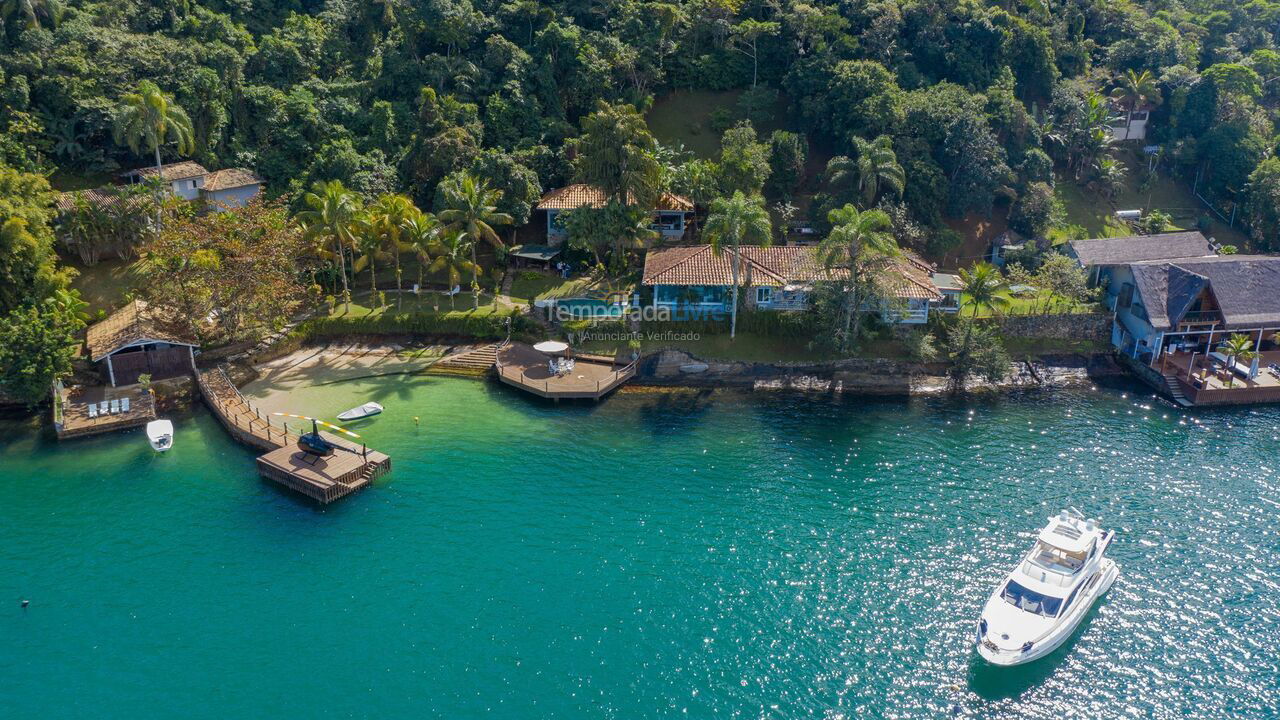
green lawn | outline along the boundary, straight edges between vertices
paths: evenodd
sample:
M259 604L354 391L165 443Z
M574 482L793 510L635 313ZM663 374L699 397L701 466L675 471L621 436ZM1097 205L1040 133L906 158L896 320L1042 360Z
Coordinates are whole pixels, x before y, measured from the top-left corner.
M1126 224L1115 218L1115 210L1140 209L1145 212L1157 209L1169 214L1178 229L1196 229L1199 217L1213 214L1192 194L1190 186L1162 172L1146 192L1139 189L1145 174L1145 162L1131 152L1124 152L1117 155L1128 167L1127 184L1112 200L1060 173L1055 186L1055 194L1065 207L1067 224L1083 226L1089 237L1119 237L1133 234L1133 230ZM1208 233L1224 244L1235 244L1243 249L1246 239L1243 233L1214 218ZM1067 240L1065 228L1056 228L1048 234L1055 242Z
M479 309L473 309L473 299L470 293L465 291L455 296L452 307L449 298L441 293L424 293L416 297L411 293L404 293L398 307L396 293L387 293L387 307L374 307L375 303L370 302L370 293L366 290L353 293L353 299L348 310L340 301L336 305L331 317L371 317L386 313L407 312L419 312L434 313L437 305L441 316L474 317L483 317L509 309L505 304L495 308L492 294L481 292Z
M720 151L721 134L711 128L711 114L719 108L726 108L736 119L739 115L737 103L742 91L676 90L655 101L646 118L650 130L656 139L668 146L682 146L697 157L707 159L716 157ZM773 120L755 128L762 140L775 130L784 128L787 116L787 106L784 98L780 97L773 110Z
M589 294L616 289L589 276L582 276L565 279L555 274L529 270L517 270L509 294L514 301L525 302L549 298L578 297Z
M125 293L132 288L133 278L129 271L130 263L112 257L88 268L75 263L68 263L80 274L72 280L72 287L80 291L82 297L89 306L88 311L92 317L100 310L110 312L124 303Z
M1009 303L998 312L1007 315L1027 315L1044 313L1047 308L1050 312L1060 313L1070 312L1085 313L1096 311L1097 305L1090 303L1071 303L1061 298L1050 298L1044 291L1040 291L1030 296L1015 296L1007 292L1000 293ZM960 315L969 318L973 310L967 295L962 297ZM984 307L976 317L983 318L992 317L995 313Z

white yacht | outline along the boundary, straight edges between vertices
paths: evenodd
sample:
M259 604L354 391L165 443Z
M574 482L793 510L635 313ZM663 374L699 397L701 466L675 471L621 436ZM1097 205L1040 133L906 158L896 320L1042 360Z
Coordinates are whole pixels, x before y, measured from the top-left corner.
M174 429L171 421L164 419L160 419L149 422L146 427L146 434L151 447L158 452L167 452L172 446Z
M985 605L977 626L977 652L991 664L1007 666L1023 664L1047 655L1068 639L1095 601L1111 586L1118 574L1118 566L1103 555L1114 537L1114 532L1105 530L1073 509L1052 517L1041 531L1032 550L1000 584Z

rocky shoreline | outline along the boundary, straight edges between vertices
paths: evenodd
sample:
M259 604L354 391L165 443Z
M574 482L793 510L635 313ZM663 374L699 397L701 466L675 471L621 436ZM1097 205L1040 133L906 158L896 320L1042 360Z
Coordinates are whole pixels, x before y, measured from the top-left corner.
M762 363L703 360L681 350L664 350L641 357L632 385L668 387L724 387L753 390L787 390L884 395L917 395L943 393L953 388L944 363L918 363L888 359L851 359L822 363ZM1006 376L1000 382L973 381L964 390L974 392L1039 387L1085 387L1100 379L1125 377L1129 374L1108 353L1046 355L1012 363Z

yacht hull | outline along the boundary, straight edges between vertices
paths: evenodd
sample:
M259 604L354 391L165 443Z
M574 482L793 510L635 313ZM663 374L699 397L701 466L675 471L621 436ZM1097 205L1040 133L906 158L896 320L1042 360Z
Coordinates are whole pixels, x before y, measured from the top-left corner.
M979 640L976 647L979 655L987 662L993 665L1008 667L1030 663L1052 653L1070 638L1096 602L1112 586L1120 571L1113 560L1103 558L1097 572L1098 578L1071 611L1044 636L1035 642L1031 649L1027 651L994 648L984 639Z

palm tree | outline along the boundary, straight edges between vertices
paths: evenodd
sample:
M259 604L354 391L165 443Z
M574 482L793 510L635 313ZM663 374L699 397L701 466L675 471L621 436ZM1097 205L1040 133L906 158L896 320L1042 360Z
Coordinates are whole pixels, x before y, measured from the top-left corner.
M834 185L849 183L854 187L864 208L872 206L882 189L887 189L898 195L902 194L905 184L905 175L892 148L892 140L887 136L880 136L870 142L855 136L852 140L857 152L854 159L842 156L834 157L827 165L828 180Z
M901 254L892 232L892 222L887 213L877 209L860 211L850 203L829 212L828 219L834 227L818 247L818 260L827 271L839 269L847 273L845 326L840 345L842 350L847 350L850 342L856 337L859 330L863 300L858 297L858 291L870 281L869 273L886 268L886 261Z
M980 310L984 308L994 311L1008 306L1009 301L1005 293L1007 286L998 268L989 263L980 262L967 269L961 268L958 273L962 297L968 297L968 302L973 308L963 347L967 351L973 323Z
M358 251L359 256L354 258L352 265L353 276L368 267L371 285L370 308L376 302L378 295L376 281L376 262L381 259L386 259L388 254L385 250L387 243L386 238L376 219L367 210L358 215L354 224L354 234L355 246L352 251Z
M350 297L346 269L346 249L355 247L361 203L359 195L345 188L340 180L326 182L318 180L304 197L304 201L310 209L298 213L297 219L307 239L315 241L320 252L331 257L336 254L342 283L345 310L349 311Z
M1236 361L1251 362L1257 354L1253 350L1253 342L1248 335L1237 333L1227 337L1219 347L1218 350L1228 356L1228 368L1234 368ZM1232 384L1235 372L1228 372L1228 385Z
M459 285L464 274L470 274L474 280L481 269L474 261L474 242L463 229L446 229L439 233L430 247L431 254L434 258L429 268L430 273L445 273L450 291L450 308L454 308L454 295L451 289Z
M48 21L51 26L56 26L62 9L52 0L4 0L0 5L0 17L16 19L24 27L29 29L40 27L42 19Z
M1126 132L1132 121L1132 116L1139 104L1149 101L1155 103L1160 102L1160 91L1156 79L1149 70L1143 70L1140 74L1129 68L1119 79L1117 87L1112 90L1111 97L1127 105L1126 126Z
M440 228L434 215L419 210L404 221L402 228L402 246L404 250L414 253L417 257L418 263L417 287L421 289L423 285L424 270L429 263L431 246L435 241Z
M761 196L747 197L739 190L730 198L719 198L713 201L703 231L715 255L721 255L726 244L733 245L731 265L732 277L731 340L735 337L738 305L740 253L741 243L747 241L764 246L772 243L772 229L770 219Z
M1097 181L1105 196L1111 198L1124 187L1124 183L1127 173L1125 166L1109 154L1104 154L1095 161L1094 168Z
M368 210L369 218L382 242L380 249L384 255L389 254L393 260L395 269L397 296L397 309L401 306L400 297L402 293L402 274L400 260L401 253L409 248L405 246L403 239L406 222L421 213L408 197L398 194L383 194Z
M513 223L512 216L497 211L496 203L502 199L502 191L488 187L487 183L474 177L471 173L465 172L459 177L451 176L442 183L445 209L438 213L439 220L450 230L461 230L470 239L471 265L478 270L479 266L475 255L477 243L484 241L496 248L505 247L492 226L496 225L508 225ZM479 284L477 275L473 274L472 283L474 307L478 309Z
M147 79L138 84L137 91L123 95L115 119L113 133L115 141L119 144L125 144L136 154L147 148L154 153L155 165L158 177L163 177L160 148L168 142L175 142L177 152L181 155L189 154L194 148L194 135L191 121L187 113L156 85Z

